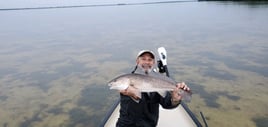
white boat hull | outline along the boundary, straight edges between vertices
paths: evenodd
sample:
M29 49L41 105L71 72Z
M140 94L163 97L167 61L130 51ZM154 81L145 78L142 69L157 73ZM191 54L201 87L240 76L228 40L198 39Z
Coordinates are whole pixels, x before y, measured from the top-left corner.
M179 105L177 108L173 109L163 109L160 105L159 116L158 127L201 127L202 125L200 123L193 119L191 115L186 111L184 106L183 105ZM118 103L113 111L110 115L106 122L104 123L104 127L115 127L117 121L119 117L120 104Z

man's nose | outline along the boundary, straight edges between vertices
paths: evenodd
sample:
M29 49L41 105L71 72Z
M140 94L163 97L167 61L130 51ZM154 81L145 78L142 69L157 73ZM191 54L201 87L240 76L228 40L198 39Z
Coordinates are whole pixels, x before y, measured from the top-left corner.
M145 60L145 63L148 64L151 62L149 60Z

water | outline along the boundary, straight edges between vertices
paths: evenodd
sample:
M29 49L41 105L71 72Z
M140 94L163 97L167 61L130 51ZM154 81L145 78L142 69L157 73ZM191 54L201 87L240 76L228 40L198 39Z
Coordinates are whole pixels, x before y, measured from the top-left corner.
M186 103L201 121L199 111L203 111L209 126L236 127L263 127L268 126L268 113L266 109L268 105L267 97L268 69L268 25L267 4L224 2L182 2L179 3L119 6L33 10L7 11L0 11L0 60L0 126L9 127L27 127L31 126L38 127L56 126L68 127L81 126L94 127L98 126L104 116L119 95L114 91L110 91L107 82L119 74L130 72L134 68L136 54L142 49L150 49L156 51L158 47L164 46L167 50L169 72L173 79L186 82L191 88L193 92L191 103ZM12 1L1 4L1 8L20 7L92 4L83 0L72 2L53 3L56 1L34 1L22 2ZM101 0L101 4L107 2Z
M187 92L183 90L180 90L179 93L181 97L182 95L182 101L187 102L185 103L190 103L191 102L192 94L191 92Z

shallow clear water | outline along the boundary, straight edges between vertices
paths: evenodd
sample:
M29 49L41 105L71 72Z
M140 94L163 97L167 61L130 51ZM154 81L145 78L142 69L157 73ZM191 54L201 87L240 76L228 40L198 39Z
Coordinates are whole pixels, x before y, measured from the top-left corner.
M263 127L268 125L267 99L268 93L267 85L268 81L268 28L267 24L268 18L268 7L266 3L257 4L226 2L182 2L178 3L123 6L114 6L36 10L0 11L0 60L0 126L9 127L27 127L32 126L36 127L59 126L69 127L80 126L98 126L105 114L119 95L116 91L108 90L107 81L120 74L130 72L134 67L136 53L142 49L150 49L156 51L158 47L163 46L168 50L168 65L172 78L178 81L184 81L190 86L194 93L191 101L188 105L201 121L199 113L201 110L205 115L209 126L236 127ZM14 7L24 7L37 4L17 4L1 4L1 8ZM60 5L53 3L46 3L41 5ZM84 4L92 4L84 1L80 2ZM79 2L70 5L80 4Z

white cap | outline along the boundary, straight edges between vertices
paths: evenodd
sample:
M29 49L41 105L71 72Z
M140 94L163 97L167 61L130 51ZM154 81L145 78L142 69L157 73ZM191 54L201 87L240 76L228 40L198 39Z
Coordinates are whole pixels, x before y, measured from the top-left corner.
M145 53L149 53L154 60L155 58L155 56L153 51L149 50L142 50L138 53L137 58L141 56Z

